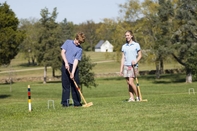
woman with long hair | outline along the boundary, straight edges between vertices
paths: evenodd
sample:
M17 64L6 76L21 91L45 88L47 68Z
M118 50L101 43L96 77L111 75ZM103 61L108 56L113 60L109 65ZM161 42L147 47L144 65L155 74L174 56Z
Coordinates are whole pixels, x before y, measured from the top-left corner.
M125 32L126 43L122 46L122 54L120 70L120 75L121 75L126 78L126 81L128 85L128 89L130 98L129 97L128 102L139 101L139 95L137 91L137 88L134 82L135 74L137 74L138 70L138 63L142 56L141 51L141 49L139 43L135 42L135 38L132 31L130 30L129 30ZM136 99L133 97L136 96ZM133 72L135 71L136 73Z

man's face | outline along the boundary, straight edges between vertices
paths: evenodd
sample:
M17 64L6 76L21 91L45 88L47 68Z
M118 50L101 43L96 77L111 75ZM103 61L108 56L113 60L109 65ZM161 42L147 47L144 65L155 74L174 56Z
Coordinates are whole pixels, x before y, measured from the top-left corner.
M79 45L81 44L79 40L76 40L78 46Z
M76 39L75 38L75 43L76 45L80 45L82 42Z

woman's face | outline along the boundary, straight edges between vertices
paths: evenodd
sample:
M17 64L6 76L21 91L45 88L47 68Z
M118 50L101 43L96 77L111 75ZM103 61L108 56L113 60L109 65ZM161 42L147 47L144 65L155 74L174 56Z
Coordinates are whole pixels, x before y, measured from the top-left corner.
M128 32L126 32L125 35L126 41L128 42L132 41L132 37L134 37Z

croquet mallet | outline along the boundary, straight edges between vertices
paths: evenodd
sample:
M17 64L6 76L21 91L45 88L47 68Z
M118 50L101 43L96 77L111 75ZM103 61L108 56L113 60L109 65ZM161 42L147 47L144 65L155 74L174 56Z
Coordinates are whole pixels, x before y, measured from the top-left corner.
M77 89L80 94L80 95L83 100L85 104L81 106L84 107L89 107L93 105L93 103L91 102L87 103L79 87L74 79L75 78L72 79ZM69 74L71 74L69 70L68 69Z
M134 67L135 66L131 66L133 67L133 71L134 73L137 86L137 91L141 102L142 101L149 101L146 99L143 100L142 97L139 85L136 73Z

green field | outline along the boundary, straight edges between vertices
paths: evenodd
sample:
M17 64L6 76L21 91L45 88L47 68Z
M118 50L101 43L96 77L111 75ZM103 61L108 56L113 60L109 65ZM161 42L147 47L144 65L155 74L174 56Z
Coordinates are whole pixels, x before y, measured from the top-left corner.
M125 101L128 97L127 87L125 81L122 77L100 78L95 80L99 87L93 88L83 88L83 94L87 102L93 102L93 106L86 108L75 108L71 105L70 107L66 108L61 107L60 101L61 99L61 82L51 82L43 85L41 82L19 82L11 85L7 84L0 84L0 126L0 130L5 131L66 131L74 131L78 130L85 131L128 131L132 130L137 131L193 131L197 130L196 119L197 101L197 97L191 90L191 94L188 93L188 89L192 88L197 91L197 83L188 84L184 83L184 76L180 75L165 75L159 80L155 80L153 76L144 76L138 78L143 99L147 99L147 102L133 102L129 103ZM31 113L28 110L27 85L31 85L32 109ZM51 102L48 110L48 100L54 100L55 110L52 106Z
M27 60L22 54L18 54L15 59L12 60L10 65L8 66L1 66L0 69L0 79L5 79L11 77L14 79L20 78L23 77L43 77L44 69L44 67L40 66L28 66L27 64ZM90 56L91 62L96 63L96 65L93 69L93 72L96 74L111 73L119 72L120 68L120 64L119 59L121 58L117 58L117 54L115 52L111 53L91 52L85 52L87 56ZM155 66L154 63L148 63L143 59L142 59L139 64L139 71L150 70L155 70ZM183 67L179 64L171 60L166 60L164 63L164 68L167 69L180 69ZM52 77L52 72L50 67L48 67L47 72L47 77ZM56 72L57 77L59 74L60 76L60 72L58 69Z
M75 108L71 105L70 107L66 108L61 107L61 80L50 81L46 84L42 84L42 80L35 82L28 80L24 82L15 82L11 84L0 83L0 131L66 131L74 131L78 130L83 131L152 131L193 131L197 130L196 118L197 102L197 97L195 93L197 89L197 81L190 84L185 83L185 74L163 74L160 79L155 79L154 75L139 76L138 78L143 99L147 99L147 102L125 102L129 97L125 80L121 77L106 77L96 78L97 87L87 88L83 86L83 94L87 102L93 102L93 106L86 108ZM7 67L0 67L0 79L5 79L11 76L14 78L27 77L43 77L43 68L35 66L27 66L27 61L19 54L11 63L11 65ZM118 72L120 64L115 57L116 53L105 54L107 53L100 53L88 52L87 55L91 56L91 60L97 64L93 70L96 74ZM146 62L140 62L140 70L155 70L154 64L146 64ZM28 112L28 102L27 87L29 84L31 88L32 111ZM167 69L181 68L181 66L174 62L166 62L165 67ZM51 102L48 109L48 100L54 100L54 104L55 108L54 109ZM51 76L51 70L49 67L47 76ZM187 90L192 89L190 93ZM60 71L56 73L60 75Z

